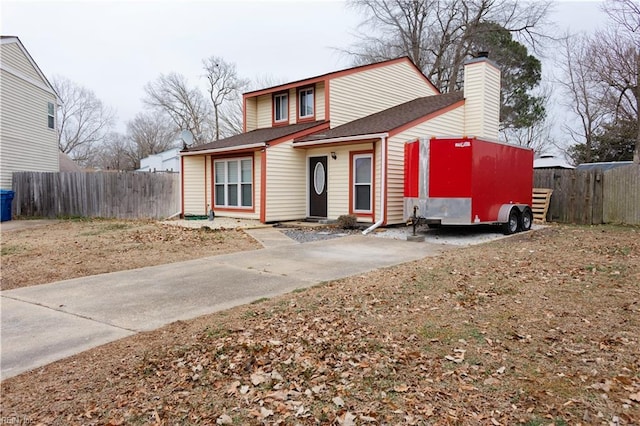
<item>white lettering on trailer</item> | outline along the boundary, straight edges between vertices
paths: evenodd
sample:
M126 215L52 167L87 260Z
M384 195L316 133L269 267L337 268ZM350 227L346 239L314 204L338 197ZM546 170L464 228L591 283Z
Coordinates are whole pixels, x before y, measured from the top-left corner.
M454 145L455 147L460 148L465 147L469 147L471 146L471 142L470 141L467 141L463 142L456 142Z

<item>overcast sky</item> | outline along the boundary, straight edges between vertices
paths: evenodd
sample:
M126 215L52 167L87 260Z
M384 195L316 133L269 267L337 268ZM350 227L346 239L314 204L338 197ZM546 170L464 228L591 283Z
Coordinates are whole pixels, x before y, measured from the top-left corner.
M240 75L253 80L266 77L283 81L295 80L349 67L351 60L337 50L349 46L354 40L353 35L361 19L355 10L346 7L342 1L158 1L1 1L0 6L1 34L18 36L47 77L62 75L94 91L105 104L116 109L118 118L118 130L124 130L124 123L142 109L143 86L163 73L174 71L183 74L195 83L202 75L202 59L214 55L236 63ZM558 1L551 18L557 31L591 31L605 19L597 1Z

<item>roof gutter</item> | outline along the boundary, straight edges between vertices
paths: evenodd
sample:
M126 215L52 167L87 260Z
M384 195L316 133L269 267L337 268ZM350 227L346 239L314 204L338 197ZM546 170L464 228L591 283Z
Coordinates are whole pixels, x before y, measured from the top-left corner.
M381 147L381 158L382 162L381 169L381 188L380 205L381 217L378 221L368 228L362 232L363 236L368 234L383 224L386 220L386 188L387 162L386 158L387 148L387 136L380 137L382 146Z
M388 133L377 133L373 134L370 134L341 137L325 139L320 139L312 141L294 142L293 147L302 147L327 144L344 142L364 140L373 139L386 139L388 137Z
M182 151L178 153L182 156L186 156L206 154L211 154L228 152L233 151L249 150L254 149L266 147L266 142L259 142L261 143L231 147L192 151L182 152Z

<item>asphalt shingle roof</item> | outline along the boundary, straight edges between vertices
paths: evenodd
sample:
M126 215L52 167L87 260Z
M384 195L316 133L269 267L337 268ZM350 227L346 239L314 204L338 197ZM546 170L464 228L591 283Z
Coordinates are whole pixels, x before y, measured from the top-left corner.
M462 91L419 98L413 100L356 120L334 128L320 131L314 134L297 138L294 142L303 142L388 132L399 127L450 106L464 99ZM252 131L187 149L186 152L194 152L218 149L248 146L260 143L265 143L317 127L326 121L314 121L289 125L257 129Z
M278 126L274 127L257 129L249 132L240 134L209 143L188 148L185 152L193 152L225 148L241 147L261 143L265 143L312 128L325 122L323 121L314 121L284 126Z
M368 116L352 121L340 126L296 139L294 143L362 135L384 133L400 127L415 120L419 119L456 103L464 99L462 91L419 98L390 108Z

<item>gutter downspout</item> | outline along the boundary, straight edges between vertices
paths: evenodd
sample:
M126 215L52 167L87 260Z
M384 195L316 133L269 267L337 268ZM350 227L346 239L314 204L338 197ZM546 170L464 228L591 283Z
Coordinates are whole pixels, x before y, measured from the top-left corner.
M386 211L385 207L386 203L386 175L387 161L386 157L387 141L387 136L383 136L381 139L381 155L382 159L381 176L381 198L380 196L381 217L378 221L368 228L362 232L363 236L368 234L380 226L385 222L385 215Z

